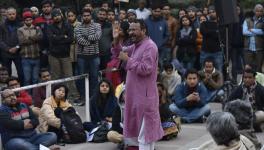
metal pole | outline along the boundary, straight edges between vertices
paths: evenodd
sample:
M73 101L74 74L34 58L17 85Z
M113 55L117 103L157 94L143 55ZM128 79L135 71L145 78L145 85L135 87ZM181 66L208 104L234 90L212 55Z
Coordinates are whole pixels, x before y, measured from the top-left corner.
M90 115L89 104L90 106L89 100L90 102L89 97L89 76L86 76L85 79L85 108L86 106L85 111L86 121L89 122L91 121Z
M46 98L50 97L51 95L51 83L47 82L50 84L46 85Z

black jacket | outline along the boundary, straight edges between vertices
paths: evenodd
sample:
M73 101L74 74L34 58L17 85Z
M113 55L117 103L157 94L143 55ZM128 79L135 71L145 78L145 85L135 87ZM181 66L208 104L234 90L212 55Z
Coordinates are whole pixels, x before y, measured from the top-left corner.
M49 50L50 54L51 55L58 58L62 58L69 57L70 55L70 46L73 41L74 38L73 33L73 29L69 23L63 22L62 25L62 27L60 28L55 24L50 25L48 28L48 37L50 46Z
M8 52L9 49L18 45L19 45L17 33L17 30L18 28L23 26L22 23L21 23L18 21L11 22L6 20L3 24L0 25L0 46L1 56L4 57L11 58L18 57L19 55L19 51L18 51L14 54Z
M264 93L264 87L262 86L258 83L257 84L255 88L255 105L252 106L254 110L262 110L263 112L264 108L264 99L263 101ZM237 99L242 99L243 95L243 89L242 85L241 85L237 87L231 94L228 99L228 101L231 101Z

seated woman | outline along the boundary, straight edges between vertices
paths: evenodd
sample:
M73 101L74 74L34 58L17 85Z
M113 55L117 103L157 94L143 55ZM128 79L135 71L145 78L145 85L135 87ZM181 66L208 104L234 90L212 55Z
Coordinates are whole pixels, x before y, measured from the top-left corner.
M177 119L180 120L180 118L174 119L176 115L171 112L169 108L170 103L171 103L167 96L167 91L163 84L161 83L157 83L158 90L159 96L159 107L161 122L164 132L163 140L169 140L175 137L177 137L177 135L179 131L180 127L180 121L177 121Z
M44 100L43 104L40 110L40 114L39 119L40 123L39 130L41 132L55 132L57 135L58 139L61 139L62 137L61 124L60 113L65 110L72 106L68 101L67 99L68 89L65 85L59 84L58 84L54 86L52 90L52 96Z
M102 79L99 84L99 86L97 90L93 96L92 97L90 103L90 114L92 123L96 126L106 121L107 122L112 122L112 115L114 110L117 105L117 99L114 94L113 86L112 86L111 82L106 79Z

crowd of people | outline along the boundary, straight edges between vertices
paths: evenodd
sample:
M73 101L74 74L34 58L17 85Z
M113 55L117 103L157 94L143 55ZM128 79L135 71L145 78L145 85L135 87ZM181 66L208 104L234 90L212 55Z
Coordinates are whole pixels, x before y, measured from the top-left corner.
M214 6L199 8L191 5L184 9L179 9L177 16L173 17L170 4L153 4L150 8L146 8L146 0L139 0L137 9L128 9L111 7L109 3L103 2L100 7L94 7L92 3L85 4L80 15L71 9L65 11L48 0L42 0L40 11L37 7L23 8L21 15L14 7L1 8L0 21L0 86L2 103L0 107L0 131L4 148L8 150L20 148L25 150L36 149L41 144L48 147L65 139L65 124L62 120L62 113L75 105L80 106L85 105L85 87L84 80L80 80L54 85L51 97L46 97L46 87L39 87L31 90L11 91L18 87L89 73L89 89L91 122L83 122L83 128L88 132L87 136L107 122L109 126L105 138L110 141L118 144L118 148L154 150L154 142L160 139L170 139L176 137L180 129L179 124L175 118L179 117L182 123L207 122L207 128L213 139L202 145L197 149L223 149L227 148L256 150L261 148L261 144L256 137L255 132L264 132L264 94L264 75L262 71L264 52L264 9L261 4L257 4L252 11L244 13L241 5L236 6L239 22L228 25L229 42L225 43L225 26L220 25ZM230 80L236 86L224 100L221 97L225 80ZM223 105L223 112L211 113L209 102L221 101ZM230 75L226 73L226 63L230 64L232 69ZM226 51L224 45L229 45L229 59L225 55ZM16 66L17 77L13 76L12 63Z

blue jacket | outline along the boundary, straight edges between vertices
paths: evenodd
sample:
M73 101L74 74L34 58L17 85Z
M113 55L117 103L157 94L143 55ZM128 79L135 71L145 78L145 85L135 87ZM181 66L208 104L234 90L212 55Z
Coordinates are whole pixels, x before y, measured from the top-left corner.
M165 19L161 18L157 20L153 20L152 16L151 15L149 18L145 20L147 27L148 34L152 40L153 40L159 49L164 46L165 46L166 42L168 41L169 35L168 27L167 23Z
M38 119L35 116L32 111L26 104L22 103L18 103L17 106L12 108L3 104L0 107L0 131L3 144L4 145L12 138L28 138L36 134L35 128L39 123ZM31 129L24 129L24 124L23 120L25 120L26 119L30 119L33 126L33 128Z
M174 96L172 98L173 102L180 108L186 108L201 107L205 105L206 105L208 96L206 87L201 83L198 83L197 87L196 88L196 92L199 93L200 99L200 101L194 104L189 104L191 103L187 102L186 98L189 94L187 93L187 89L188 87L186 83L187 82L184 82L182 83L176 87Z

